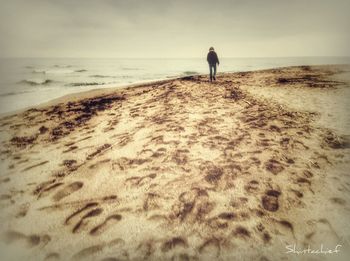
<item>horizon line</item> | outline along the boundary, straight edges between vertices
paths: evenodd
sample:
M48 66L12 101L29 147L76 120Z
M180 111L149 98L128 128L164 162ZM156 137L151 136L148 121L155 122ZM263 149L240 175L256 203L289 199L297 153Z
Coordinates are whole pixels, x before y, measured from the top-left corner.
M45 56L41 57L39 56L35 57L21 56L22 57L16 56L10 56L6 57L0 57L0 59L205 59L207 58L203 56L199 57L106 57L102 56L98 57L74 56ZM350 58L350 56L332 55L321 55L323 56L311 55L301 56L297 55L299 56L224 56L220 57L221 59L248 58L336 58L334 57L341 58Z

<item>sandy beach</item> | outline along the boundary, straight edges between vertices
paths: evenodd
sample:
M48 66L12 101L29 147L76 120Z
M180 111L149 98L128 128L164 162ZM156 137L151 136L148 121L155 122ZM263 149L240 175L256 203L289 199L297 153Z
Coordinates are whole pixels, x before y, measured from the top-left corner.
M350 160L350 65L329 66L324 65L291 67L247 72L219 74L217 82L209 83L207 76L190 76L121 88L97 90L66 96L26 110L3 116L0 120L1 161L0 192L0 249L2 260L273 260L350 260L350 178L349 174ZM288 253L287 245L299 251L306 249L341 250L337 253Z

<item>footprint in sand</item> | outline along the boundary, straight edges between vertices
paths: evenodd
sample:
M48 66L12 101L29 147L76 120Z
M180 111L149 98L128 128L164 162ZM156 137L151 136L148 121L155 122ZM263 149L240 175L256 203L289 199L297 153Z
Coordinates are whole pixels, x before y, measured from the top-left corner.
M283 171L284 169L283 165L282 164L282 163L277 160L273 159L271 159L265 163L265 166L266 170L267 170L275 175L276 175Z
M187 240L180 237L175 237L171 239L166 241L162 244L161 251L163 252L167 252L177 247L187 248L188 246Z
M275 224L282 229L288 231L292 235L295 240L296 240L296 237L294 232L294 228L292 224L292 223L287 220L274 220L276 222Z
M0 184L9 182L10 180L10 178L6 177L8 178L4 178L0 180Z
M15 216L16 218L20 218L25 217L30 207L30 204L29 203L25 203L21 205L16 215Z
M88 219L94 217L99 216L103 211L103 209L101 208L97 208L90 211L85 215L81 218L81 219L74 227L72 231L74 233L76 233L80 231L87 225L89 221Z
M112 257L106 257L108 258L104 258L100 261L116 261L120 260L120 259Z
M79 209L74 212L69 216L66 218L65 223L67 225L71 224L70 223L70 220L74 218L74 217L91 208L96 207L99 205L97 202L92 202L88 203L83 207Z
M52 184L50 180L49 184L45 185L45 182L43 183L44 185L41 184L37 189L37 190L39 189L40 191L38 195L38 199L42 197L44 197L50 194L54 190L63 185L65 183L61 182L55 182Z
M19 232L11 230L6 232L4 238L6 243L11 244L17 242L25 242L27 247L31 248L39 245L40 244L45 245L49 243L50 240L51 242L51 237L48 235L35 235L37 234L30 235L26 235L20 232Z
M55 253L51 253L47 254L47 255L44 259L44 261L51 261L58 260L60 259L60 255L59 254L54 252Z
M313 245L325 244L332 245L342 244L342 239L335 230L330 222L325 218L320 218L322 219L314 220L309 220L306 222L307 226L306 226L304 239L303 243L307 245L308 244L312 246Z
M53 197L54 202L55 201L59 201L64 198L75 192L83 187L83 182L82 182L76 181L78 182L74 182L68 185L61 190L56 193Z
M279 191L273 190L268 190L262 198L262 204L263 208L269 211L274 212L278 210L279 209L279 205L278 198L279 197L281 193Z
M244 189L249 193L253 193L259 190L259 182L255 180L250 180L252 181L248 181L250 182L244 186Z
M95 257L92 260L96 260L97 255L101 253L105 248L114 249L116 248L116 246L120 247L124 245L124 241L122 239L118 238L114 239L109 242L105 244L100 244L91 246L83 249L73 255L71 260L91 260L92 257ZM115 259L111 257L107 258L101 260L121 260L119 259ZM129 254L125 252L126 256Z
M215 238L211 238L203 242L203 244L199 246L198 251L199 249L199 253L205 256L209 256L213 258L214 259L216 259L220 254L221 247L219 239Z
M238 226L234 231L233 233L235 237L245 240L246 240L251 237L251 235L250 231L246 228L242 226Z
M104 247L103 245L97 245L93 246L83 249L77 253L72 257L72 260L84 260L88 258L91 258L91 256L96 254L102 251Z
M91 228L90 235L96 236L94 235L99 235L106 231L108 228L109 227L116 223L122 219L122 216L118 214L114 214L116 215L112 215L106 218L105 221L92 229Z

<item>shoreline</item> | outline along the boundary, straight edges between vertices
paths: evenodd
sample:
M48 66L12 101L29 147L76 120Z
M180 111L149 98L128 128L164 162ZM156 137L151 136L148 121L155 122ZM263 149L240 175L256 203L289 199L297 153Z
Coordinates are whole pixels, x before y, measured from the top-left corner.
M97 85L95 89L86 90L70 93L51 99L47 101L25 107L24 108L6 112L0 112L0 118L9 116L14 114L21 113L32 108L37 107L48 106L56 102L60 102L64 100L69 98L70 96L75 97L78 95L84 96L84 93L96 92L101 91L102 94L104 90L106 92L133 87L138 87L149 84L153 83L155 84L159 82L165 82L175 80L183 79L183 78L195 76L200 77L205 77L209 74L192 74L194 75L176 76L169 78L149 80L137 82L116 87L111 86L106 88L99 88ZM262 71L260 72L267 71L277 69L291 68L295 67L296 68L306 66L319 66L323 67L332 66L349 66L350 64L322 64L320 65L304 65L286 66L274 67L265 69L249 70L245 70L234 72L236 71L231 71L219 72L217 76L228 74L237 74L245 72L257 72Z
M345 261L350 254L348 218L350 214L350 178L348 174L350 163L350 136L348 125L348 99L350 87L350 66L322 66L298 66L233 73L221 73L215 83L208 83L207 75L195 75L121 88L99 89L67 95L21 112L0 118L1 145L0 160L0 207L0 249L4 256L15 259L42 260L53 258L64 260L142 259L159 260L233 260L243 257L248 260L294 260L295 256L286 254L286 245L310 245L310 249L317 249L321 244L330 249L342 244L336 257ZM332 261L333 254L325 257Z
M0 114L0 118L8 116L13 114L22 113L25 111L35 107L49 106L49 105L54 103L55 102L59 102L63 99L68 98L71 96L74 97L77 95L84 95L84 93L96 92L99 91L103 92L104 90L109 91L131 87L137 87L137 86L146 84L151 83L155 83L163 81L171 80L173 79L160 79L158 80L152 80L143 82L139 82L120 86L116 87L112 87L100 88L97 87L94 89L87 90L70 93L49 100L45 102L41 102L35 105L28 106L24 108L12 111L1 113Z

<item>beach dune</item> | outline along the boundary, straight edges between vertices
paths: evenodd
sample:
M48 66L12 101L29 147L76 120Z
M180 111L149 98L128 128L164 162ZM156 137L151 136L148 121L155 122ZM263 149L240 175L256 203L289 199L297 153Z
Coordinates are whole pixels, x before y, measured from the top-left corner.
M349 130L350 66L300 66L248 72L219 74L216 82L210 84L206 76L190 76L118 89L106 89L71 95L13 114L0 118L1 147L0 208L0 251L5 260L180 260L298 260L302 258L322 258L326 260L345 260L349 257L350 228L348 223L350 211L350 179L349 175L350 151ZM339 253L317 255L289 253L287 246L295 246L298 251L306 248L319 249L322 243L323 248L333 250L339 245Z

